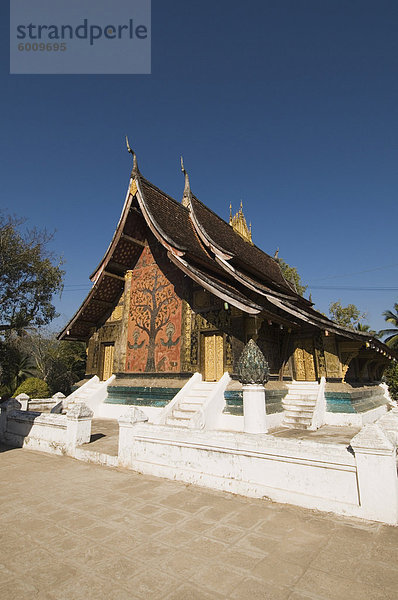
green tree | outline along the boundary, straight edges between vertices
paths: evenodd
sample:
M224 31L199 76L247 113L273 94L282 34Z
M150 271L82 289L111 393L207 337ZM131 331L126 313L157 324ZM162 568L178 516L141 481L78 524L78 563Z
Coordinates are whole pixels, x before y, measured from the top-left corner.
M398 401L398 363L393 361L385 372L384 377L387 384L389 388L390 395L393 400Z
M15 391L13 395L17 396L20 394L27 394L31 398L46 398L50 397L50 392L49 388L47 384L44 380L34 377L27 378Z
M340 325L354 330L357 329L361 322L365 317L365 313L361 313L358 307L357 308L354 304L350 304L345 307L343 307L340 300L330 304L329 309L330 318L335 322Z
M282 273L284 277L288 282L293 284L297 291L297 293L303 296L308 287L302 283L301 278L296 268L289 265L281 258L274 256L275 259L278 263L281 269Z
M358 322L355 328L358 331L362 332L366 332L370 335L377 338L379 337L379 332L374 331L376 330L371 329L369 325L364 323Z
M398 350L398 303L394 303L394 311L388 310L384 311L383 314L385 321L394 325L391 328L382 330L379 332L380 336L385 337L384 341L387 345L393 349Z
M47 324L57 315L52 300L54 294L61 291L64 272L61 268L62 260L55 257L48 249L48 245L52 238L45 230L23 230L24 221L0 213L0 332L3 336L12 331L21 332L29 328Z
M58 341L54 335L42 331L38 331L33 334L22 339L20 343L23 347L25 352L29 354L33 359L38 376L44 380L48 385L52 395L59 391L67 395L71 392L72 385L83 378L85 374L86 358L85 344L81 342Z
M30 354L21 350L16 339L4 341L0 341L0 396L5 397L12 397L16 389L24 380L37 374L35 364Z

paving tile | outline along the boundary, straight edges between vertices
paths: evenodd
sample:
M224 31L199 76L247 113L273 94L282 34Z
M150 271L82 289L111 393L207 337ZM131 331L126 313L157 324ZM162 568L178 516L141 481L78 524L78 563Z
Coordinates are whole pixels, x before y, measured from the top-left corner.
M241 529L227 525L217 525L217 526L209 528L205 531L206 537L210 537L219 540L223 542L230 543L237 541L245 535L245 530Z
M5 584L0 584L0 598L3 598L7 600L29 600L36 597L38 593L38 588L19 579L15 580L15 579L3 583Z
M241 572L235 571L228 567L214 562L199 569L191 579L191 581L202 587L206 588L210 591L229 596L234 589L244 580L245 574Z
M238 569L247 573L252 571L252 570L264 557L264 553L257 553L234 546L228 549L219 555L218 560L227 565L231 569Z
M268 584L263 580L255 578L245 578L231 594L229 598L236 600L287 600L290 592L287 588L284 589L276 588Z
M185 583L179 587L175 590L166 596L165 596L163 600L216 600L224 597L218 594L209 592L193 585Z
M162 598L178 586L175 578L161 572L157 569L151 569L144 568L142 572L134 576L133 580L124 583L124 587L130 586L129 589L134 593L137 598L141 598L145 600L152 599Z
M236 543L236 547L242 549L251 550L256 552L260 552L264 555L267 555L275 551L279 546L279 542L273 539L254 533L249 533L242 538Z
M341 577L331 575L322 571L316 570L311 568L306 571L301 579L295 584L295 591L303 592L327 600L341 600L345 598L352 600L386 600L388 597L383 589L375 587L371 587L365 584Z
M277 561L272 559L272 557L266 557L254 566L252 570L252 575L262 579L269 585L279 587L288 587L293 586L300 579L304 572L305 568L297 564L284 561Z
M0 507L0 600L88 600L102 598L109 600L211 600L261 599L318 600L397 600L398 528L281 505L266 500L245 498L125 471L81 463L67 457L58 457L18 449L0 454L0 473L2 480Z

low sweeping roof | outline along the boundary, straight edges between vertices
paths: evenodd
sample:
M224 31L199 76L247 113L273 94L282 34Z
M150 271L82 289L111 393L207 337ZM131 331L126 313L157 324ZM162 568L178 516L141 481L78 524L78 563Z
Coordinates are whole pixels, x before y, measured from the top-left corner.
M388 347L365 332L357 332L340 326L312 308L312 303L298 294L291 283L284 278L277 260L245 239L226 222L191 193L187 176L183 204L177 201L144 178L138 170L134 154L134 166L128 191L120 219L111 242L102 260L92 275L93 287L77 312L59 335L60 339L88 339L93 327L99 327L106 321L123 292L125 271L134 267L148 236L148 228L165 249L170 260L186 275L205 289L248 314L263 314L277 322L290 324L294 328L309 327L331 332L349 339L360 340L364 343L370 339L375 346L394 355Z

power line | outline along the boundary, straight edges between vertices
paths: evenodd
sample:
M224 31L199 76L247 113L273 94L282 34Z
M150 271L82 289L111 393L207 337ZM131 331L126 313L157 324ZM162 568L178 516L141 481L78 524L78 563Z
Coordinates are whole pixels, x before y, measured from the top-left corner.
M332 279L336 278L345 277L361 274L392 268L398 266L398 263L395 263L391 264L377 267L370 269L359 271L349 273L334 275L318 278L315 280L320 281L327 279Z
M371 287L365 286L321 286L308 284L308 288L312 289L335 290L359 291L398 291L398 287L384 286L375 286Z

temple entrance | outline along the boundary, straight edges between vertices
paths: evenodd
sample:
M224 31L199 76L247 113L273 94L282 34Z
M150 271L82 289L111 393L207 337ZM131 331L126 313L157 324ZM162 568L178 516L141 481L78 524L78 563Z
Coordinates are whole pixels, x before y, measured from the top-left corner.
M203 334L202 339L202 374L205 381L217 381L224 375L224 350L223 335L219 333L213 333L209 334Z
M101 380L105 381L110 378L113 372L114 354L114 343L106 343L102 345L102 361L101 376Z
M295 372L295 377L297 381L317 381L314 357L314 348L312 339L302 339L297 341L294 354Z

